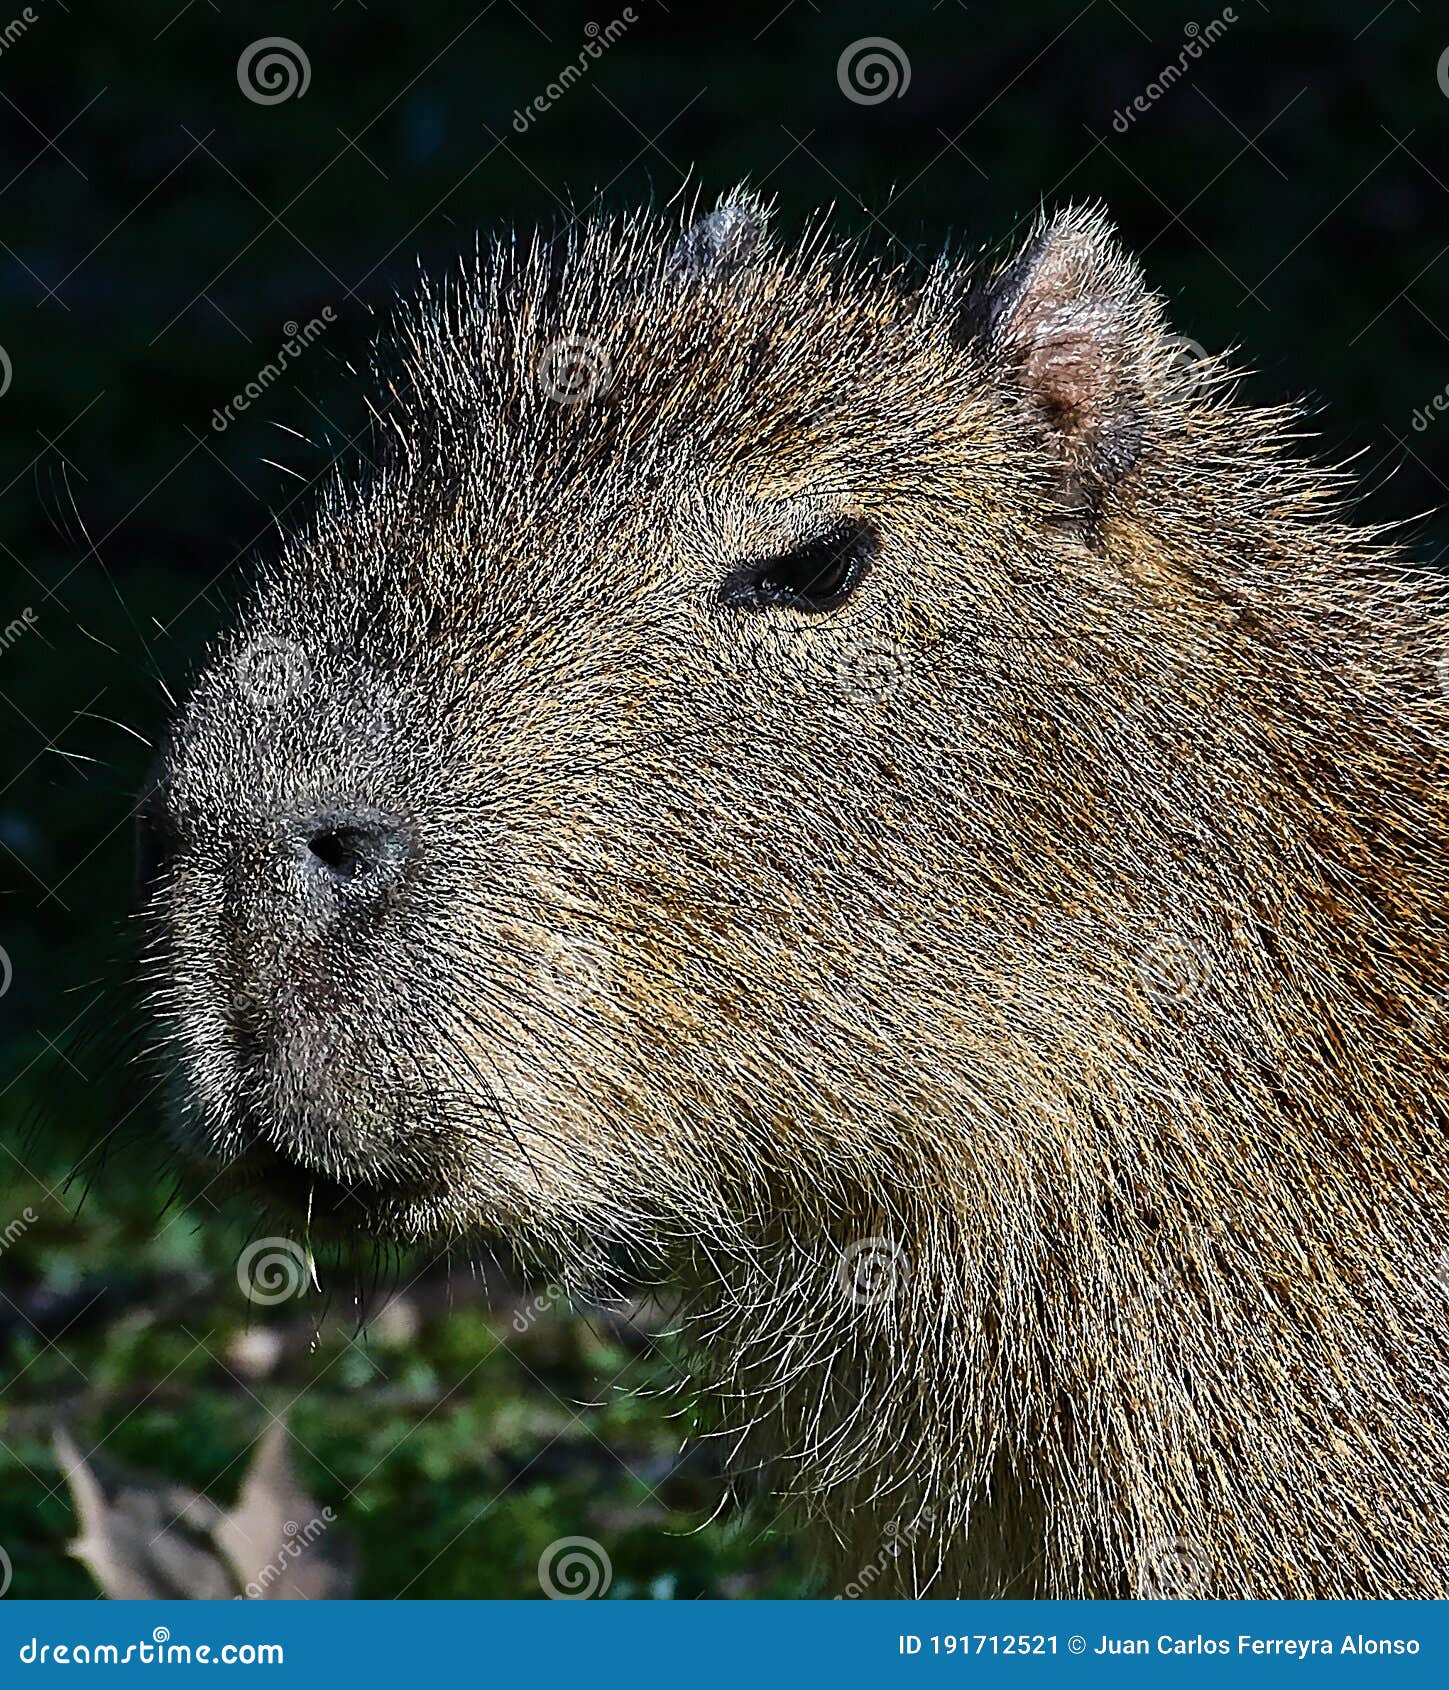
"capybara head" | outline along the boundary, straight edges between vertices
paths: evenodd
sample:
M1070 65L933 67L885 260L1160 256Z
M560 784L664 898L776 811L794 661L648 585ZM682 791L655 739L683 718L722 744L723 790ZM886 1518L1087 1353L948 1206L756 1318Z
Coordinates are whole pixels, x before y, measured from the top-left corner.
M1006 263L887 269L814 231L779 247L758 204L737 195L680 234L652 215L576 228L558 244L502 242L405 311L382 356L375 443L284 545L180 714L142 820L151 981L184 1152L314 1219L409 1240L498 1239L587 1279L625 1251L685 1280L733 1283L736 1399L766 1397L805 1490L850 1486L862 1521L888 1507L876 1470L913 1485L919 1586L970 1538L998 1572L958 1573L957 1591L1011 1577L1056 1594L1124 1592L1143 1542L1200 1539L1209 1585L1229 1594L1406 1592L1441 1580L1444 1546L1405 1499L1445 1373L1442 1313L1395 1264L1424 1257L1426 1216L1443 1212L1445 895L1443 622L1417 574L1340 514L1336 476L1292 456L1290 414L1241 406L1220 364L1177 336L1098 213L1046 218ZM1353 1393L1362 1449L1334 1431L1344 1404L1292 1370L1307 1345Z
M1252 612L1202 578L1252 515L1218 500L1202 451L1216 395L1094 213L1066 213L1038 229L1015 260L983 276L945 262L917 279L884 271L815 235L776 251L758 206L739 196L673 239L651 218L582 228L562 246L502 244L404 313L383 384L375 462L335 480L306 527L290 539L184 709L143 816L161 1019L179 1079L177 1129L184 1147L340 1221L412 1237L498 1233L567 1248L688 1235L712 1215L787 1212L912 1179L923 1116L960 1125L973 1160L1009 1154L1024 1091L1069 1107L1087 1044L1108 1041L1124 977L1202 966L1201 914L1152 811L1176 810L1184 838L1211 795L1180 766L1184 738L1201 748Z
M1175 350L1100 219L1070 214L1038 232L1020 259L982 284L947 264L911 281L812 238L776 253L758 207L738 197L673 239L650 218L583 229L563 248L501 246L405 314L382 398L377 463L333 485L305 529L290 540L185 707L143 817L161 1016L180 1081L177 1131L185 1148L341 1221L411 1236L501 1232L555 1243L663 1237L705 1216L840 1186L894 1164L901 1121L931 1100L941 1036L980 1056L983 1111L1002 1065L1003 997L1031 964L1030 929L1060 914L1068 830L1046 791L1063 761L1089 768L1094 742L1042 724L1064 714L1059 632L1111 612L1090 534L1103 493L1130 471L1151 426L1143 395L1172 386Z

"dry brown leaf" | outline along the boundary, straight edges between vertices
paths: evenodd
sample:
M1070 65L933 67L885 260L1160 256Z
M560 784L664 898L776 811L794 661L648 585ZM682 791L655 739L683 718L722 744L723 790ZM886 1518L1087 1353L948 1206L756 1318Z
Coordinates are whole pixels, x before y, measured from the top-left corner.
M269 1599L324 1599L350 1596L354 1583L353 1557L345 1538L335 1529L333 1512L306 1496L295 1475L285 1423L274 1420L258 1443L235 1508L225 1512L199 1492L83 1456L63 1426L55 1428L55 1447L73 1497L81 1529L69 1551L90 1570L104 1595L112 1598Z

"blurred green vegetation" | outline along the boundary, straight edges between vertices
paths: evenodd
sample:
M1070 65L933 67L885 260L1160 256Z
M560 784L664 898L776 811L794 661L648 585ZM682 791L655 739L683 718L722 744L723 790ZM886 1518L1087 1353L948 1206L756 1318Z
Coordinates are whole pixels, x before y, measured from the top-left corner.
M788 1544L759 1521L701 1525L721 1488L703 1456L680 1462L668 1351L554 1310L517 1334L506 1287L476 1295L466 1271L423 1266L399 1263L395 1284L422 1273L405 1343L361 1335L333 1308L310 1346L322 1299L252 1311L235 1284L241 1221L172 1207L154 1097L107 1054L123 1024L131 804L167 706L243 585L248 561L360 427L366 348L394 293L471 246L476 229L673 196L685 179L708 197L744 177L778 197L785 220L834 201L841 224L906 251L1002 241L1043 202L1100 197L1173 305L1179 330L1210 349L1239 345L1261 399L1317 395L1323 451L1359 457L1369 517L1413 518L1443 502L1449 420L1413 422L1449 383L1442 17L1410 4L1239 3L1232 23L1144 113L1114 123L1209 17L1145 0L1047 0L1035 6L777 2L730 13L634 0L635 23L521 136L512 119L622 7L142 4L100 18L38 0L0 47L0 375L0 629L33 612L0 646L0 941L14 978L0 1006L0 1532L20 1595L79 1595L91 1585L63 1548L75 1528L49 1439L59 1413L85 1448L228 1499L268 1408L290 1407L305 1482L359 1537L364 1595L533 1595L542 1546L576 1532L608 1544L617 1595L794 1594L811 1588ZM306 96L266 106L241 97L238 56L269 33L295 39L311 65ZM867 107L842 96L836 62L849 43L886 33L913 67L904 95ZM219 434L212 415L325 306L337 321L263 398ZM1447 531L1433 516L1414 535L1420 554L1437 560ZM253 1370L276 1326L288 1329L273 1367Z
M206 1222L179 1208L159 1217L156 1185L111 1167L79 1214L28 1176L6 1183L9 1209L35 1220L1 1260L0 1333L7 1373L0 1419L0 1537L13 1565L15 1596L83 1596L94 1591L89 1574L63 1552L77 1525L52 1438L60 1423L97 1468L116 1464L150 1491L182 1483L224 1505L233 1503L271 1415L287 1422L302 1489L359 1548L360 1597L540 1596L539 1557L561 1537L588 1536L604 1546L612 1567L611 1597L788 1596L810 1592L809 1578L787 1541L750 1514L719 1514L722 1484L704 1444L682 1451L687 1401L655 1308L574 1311L553 1287L516 1285L500 1273L405 1258L389 1262L380 1289L355 1305L351 1278L320 1268L324 1289L252 1305L238 1285L238 1251L256 1229L213 1210Z

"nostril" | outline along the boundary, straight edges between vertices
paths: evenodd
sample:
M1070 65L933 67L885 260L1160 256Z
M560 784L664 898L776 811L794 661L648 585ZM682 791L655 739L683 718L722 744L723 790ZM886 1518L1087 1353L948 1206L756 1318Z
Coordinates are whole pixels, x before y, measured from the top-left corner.
M339 880L350 881L365 873L371 865L367 834L362 830L351 828L328 828L309 838L307 844L309 852Z
M369 813L363 816L352 815L315 817L297 826L294 836L316 881L335 887L379 887L396 879L405 864L409 847L409 835L404 823L396 817Z

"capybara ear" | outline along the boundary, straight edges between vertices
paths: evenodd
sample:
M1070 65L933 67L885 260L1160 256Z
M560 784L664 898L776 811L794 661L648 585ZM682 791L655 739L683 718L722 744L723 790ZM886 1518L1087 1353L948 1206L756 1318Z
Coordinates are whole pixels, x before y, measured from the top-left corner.
M683 232L672 254L672 265L691 275L728 271L746 263L766 242L769 211L756 196L745 190L737 190L722 199L716 209L694 222Z
M1136 262L1121 249L1108 218L1093 209L1072 208L1043 220L1019 254L990 278L973 314L985 333L989 358L1004 374L1064 467L1068 505L1089 507L1129 473L1140 451L1148 422L1149 364L1160 312Z

